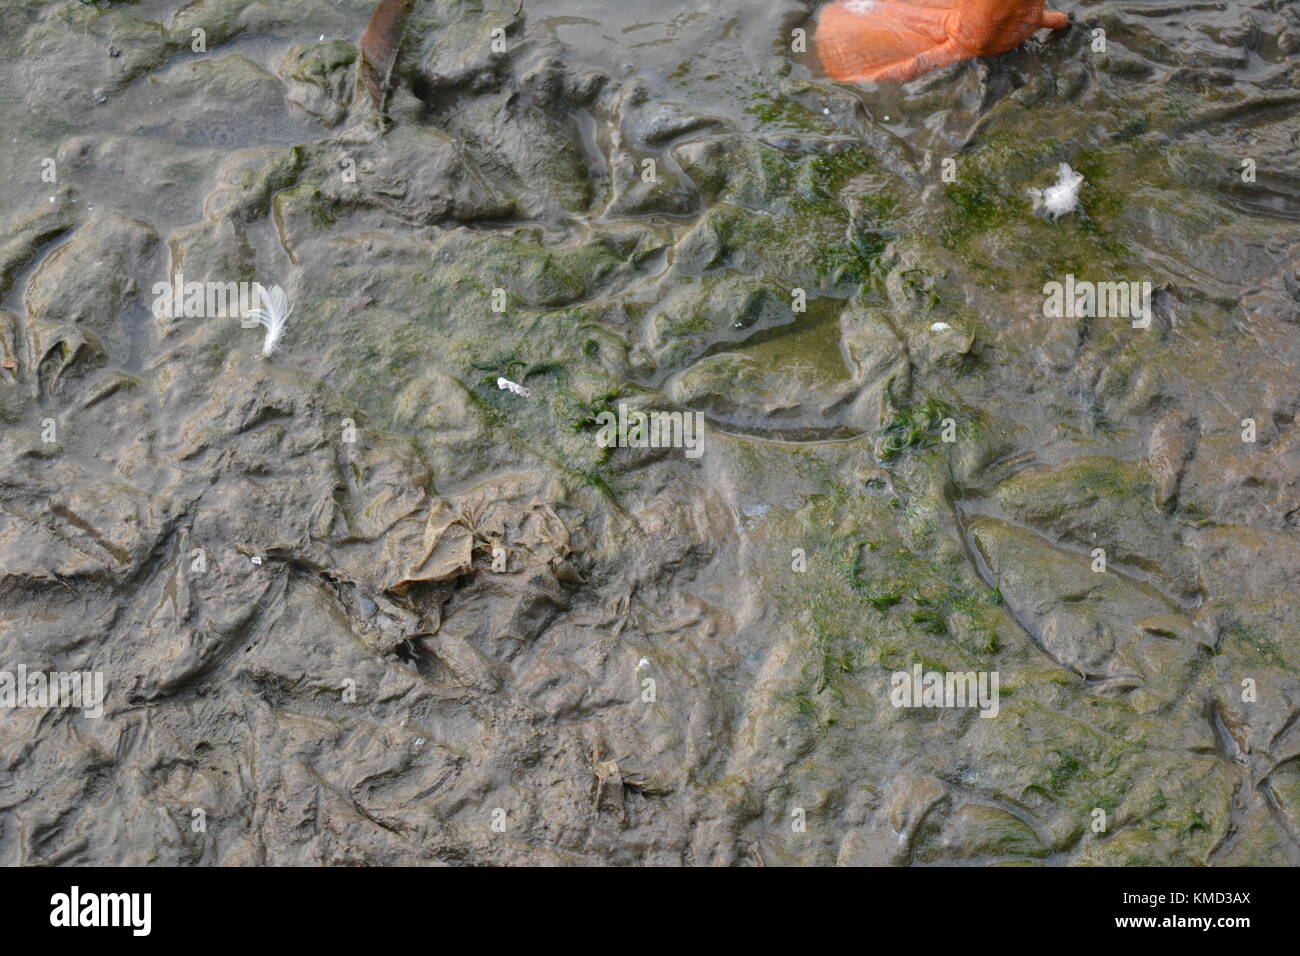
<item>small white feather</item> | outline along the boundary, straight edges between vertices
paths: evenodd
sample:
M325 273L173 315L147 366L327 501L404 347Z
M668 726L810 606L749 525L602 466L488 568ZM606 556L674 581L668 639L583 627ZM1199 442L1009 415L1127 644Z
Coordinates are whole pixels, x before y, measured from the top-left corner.
M268 290L258 284L257 289L264 306L250 310L244 317L253 319L263 326L266 330L262 353L264 357L269 357L276 349L293 309L283 289L277 285Z
M531 389L502 377L497 378L497 385L499 389L506 390L522 397L531 397Z
M1049 216L1054 220L1079 208L1078 196L1084 177L1077 173L1066 163L1062 163L1058 168L1057 180L1055 184L1043 190L1029 188L1028 192L1033 202L1033 210Z

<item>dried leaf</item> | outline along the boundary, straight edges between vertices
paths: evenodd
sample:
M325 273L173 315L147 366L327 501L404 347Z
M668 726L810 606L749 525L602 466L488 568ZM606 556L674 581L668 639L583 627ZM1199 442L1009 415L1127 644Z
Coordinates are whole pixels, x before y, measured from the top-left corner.
M415 0L381 0L375 9L360 42L362 55L359 68L361 78L372 98L376 109L382 111L391 86L392 76L400 47L404 26Z
M425 523L417 557L411 562L409 548L414 543L391 536L388 543L390 550L405 554L408 568L399 580L385 588L392 594L403 595L412 585L422 582L437 582L453 580L469 572L472 568L473 533L464 523L463 519L443 501L438 501L431 507Z

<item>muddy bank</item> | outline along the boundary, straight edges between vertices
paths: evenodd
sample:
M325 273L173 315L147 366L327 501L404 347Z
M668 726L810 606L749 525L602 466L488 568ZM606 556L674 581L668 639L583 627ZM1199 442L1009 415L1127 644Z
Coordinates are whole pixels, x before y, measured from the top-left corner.
M1077 27L994 60L966 63L894 89L827 84L791 42L815 4L722 0L637 12L619 2L413 3L380 114L356 70L373 3L16 2L0 39L7 168L0 279L0 671L101 672L105 713L18 706L0 721L0 863L1293 864L1300 861L1297 387L1300 347L1297 10L1260 2L1219 10L1067 3ZM156 287L180 274L188 283L281 285L294 308L275 354L235 316L158 307ZM922 671L998 673L998 713L892 705L892 674ZM1044 285L1067 280L1151 283L1151 319L1044 316ZM703 451L601 445L602 414L701 414ZM1026 189L1048 185L1061 161L1084 173L1080 211L1053 223L1031 215Z

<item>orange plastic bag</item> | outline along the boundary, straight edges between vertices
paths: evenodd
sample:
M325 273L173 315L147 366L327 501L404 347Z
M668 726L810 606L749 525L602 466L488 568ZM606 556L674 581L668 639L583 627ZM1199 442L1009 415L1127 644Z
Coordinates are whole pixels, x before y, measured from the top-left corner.
M1044 11L1044 0L837 0L821 10L814 39L823 68L832 79L852 82L885 81L906 82L937 68L974 57L998 55L1016 48L1040 28L1061 29L1070 25L1066 14Z

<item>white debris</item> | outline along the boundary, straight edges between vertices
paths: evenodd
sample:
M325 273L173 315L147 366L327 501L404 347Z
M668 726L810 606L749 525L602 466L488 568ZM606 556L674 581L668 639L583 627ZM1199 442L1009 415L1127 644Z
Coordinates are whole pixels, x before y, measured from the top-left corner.
M1029 189L1028 192L1033 202L1034 211L1049 215L1053 221L1064 215L1077 210L1079 191L1085 177L1076 172L1065 162L1058 167L1057 182L1045 190Z
M945 322L939 321L932 324L931 329L934 332L944 332L948 331L952 328L951 325Z
M522 397L531 397L531 389L502 377L497 378L497 387L502 390L507 390Z
M280 286L273 286L268 290L257 283L256 288L264 306L245 313L245 318L254 320L266 329L262 353L263 357L269 357L275 350L282 335L288 319L292 313L293 307L288 301L287 296Z
M263 558L259 556L254 556L250 559L252 564L260 566L263 562Z

